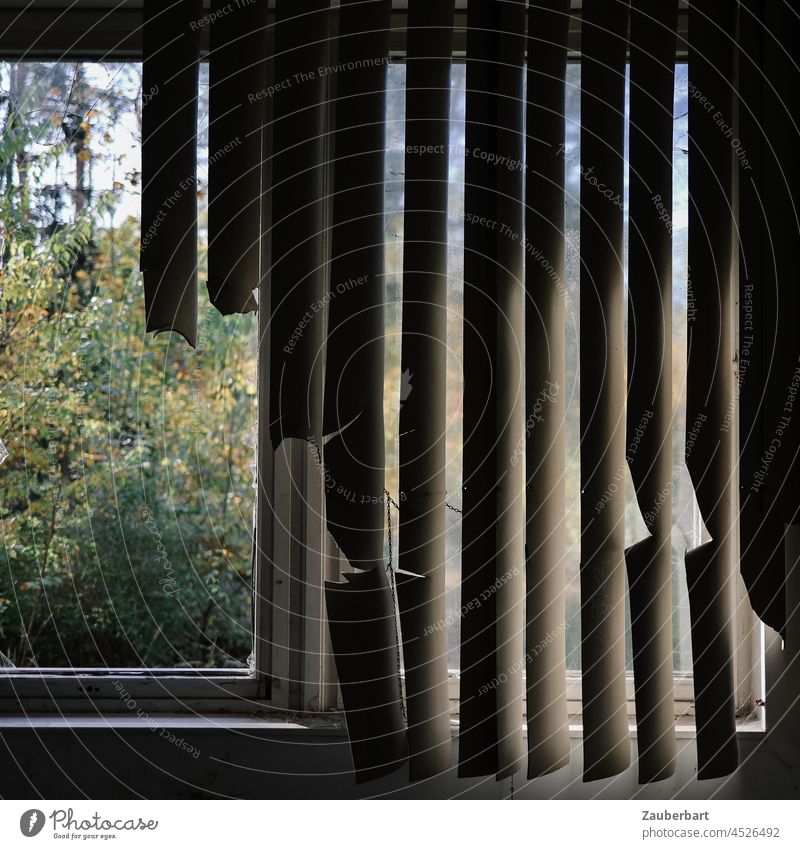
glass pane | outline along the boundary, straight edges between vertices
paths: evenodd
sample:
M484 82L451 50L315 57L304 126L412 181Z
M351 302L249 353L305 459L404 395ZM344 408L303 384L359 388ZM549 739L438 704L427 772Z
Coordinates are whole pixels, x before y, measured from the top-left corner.
M5 556L0 571L0 651L16 666L83 666L244 667L251 650L251 548L253 503L252 438L256 408L254 325L252 316L222 319L208 304L202 284L198 348L193 352L181 338L145 336L142 282L138 269L141 118L141 65L135 64L61 63L0 63L0 242L0 344L3 386L0 395L0 435L10 454L0 468L0 528ZM207 73L203 65L201 87L200 159L205 162ZM198 196L201 219L201 283L204 279L205 174L201 168Z
M703 530L684 460L687 296L687 214L688 192L686 143L688 86L686 64L676 65L673 227L673 622L675 670L684 673L692 672L689 621L683 553L700 542ZM580 672L580 492L579 369L580 131L580 63L568 65L566 96L566 144L564 153L567 191L566 210L567 473L566 484L567 574L566 618L567 667ZM396 501L398 492L398 448L397 431L401 393L410 391L400 372L400 349L402 284L404 104L405 65L396 63L389 66L387 111L386 200L386 419L387 489ZM453 64L451 93L448 288L447 476L448 504L460 509L462 429L461 405L463 386L463 247L465 112L466 65L462 62ZM450 668L459 668L460 574L460 515L448 509L446 547L447 613ZM646 533L626 466L626 540L628 545ZM392 534L395 540L398 532L397 510L392 509ZM627 663L632 668L628 612ZM625 231L627 239L627 177Z

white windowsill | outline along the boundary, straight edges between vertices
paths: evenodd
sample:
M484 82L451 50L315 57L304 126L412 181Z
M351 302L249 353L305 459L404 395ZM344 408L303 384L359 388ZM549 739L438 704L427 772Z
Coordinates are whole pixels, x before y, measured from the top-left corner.
M237 715L201 715L159 714L151 716L121 715L116 714L102 715L75 714L69 715L0 715L0 731L27 729L33 730L56 729L146 729L156 725L161 728L171 728L189 731L242 731L303 732L346 735L342 713L286 718L277 714L261 717ZM765 733L763 721L759 719L737 722L737 736L744 736L750 740ZM676 739L694 739L695 729L693 725L677 724ZM569 724L570 738L581 739L583 729L581 724ZM458 734L459 724L454 718L450 723L454 736ZM632 740L638 736L635 724L630 724L629 730ZM527 727L522 725L523 736L527 737Z

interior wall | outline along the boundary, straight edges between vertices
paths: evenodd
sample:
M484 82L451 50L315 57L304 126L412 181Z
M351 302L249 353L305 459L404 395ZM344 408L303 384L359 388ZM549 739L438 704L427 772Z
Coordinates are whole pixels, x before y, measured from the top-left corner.
M342 799L374 797L441 799L455 798L500 799L512 797L511 780L458 779L454 768L436 778L409 785L404 770L370 784L356 786L350 772L348 748L344 732L325 729L278 730L266 727L234 730L169 728L178 742L165 739L142 723L141 727L71 729L61 722L61 727L4 728L0 734L0 797L8 799L235 798L260 799ZM772 745L769 735L743 737L740 742L741 767L729 778L697 782L693 739L679 739L677 773L669 780L647 786L637 785L635 765L617 778L585 784L581 779L582 764L580 739L574 737L571 764L557 773L527 782L521 772L513 780L513 799L673 799L800 799L800 766L791 766L780 746Z

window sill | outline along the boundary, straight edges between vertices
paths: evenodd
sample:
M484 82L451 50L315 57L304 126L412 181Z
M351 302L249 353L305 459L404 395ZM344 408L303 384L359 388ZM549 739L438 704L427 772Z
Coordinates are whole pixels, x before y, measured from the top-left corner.
M80 727L136 726L138 711L151 721L156 715L160 722L178 723L180 727L207 727L209 723L218 728L233 728L236 723L244 723L249 727L288 727L290 716L295 730L310 728L342 728L342 713L308 714L281 713L269 700L269 681L246 670L170 670L166 669L74 670L29 669L10 671L0 676L0 727L20 727L12 724L45 723L35 727L61 727L73 721ZM690 678L676 676L676 732L678 739L694 738L693 696ZM580 677L570 675L568 682L568 700L570 737L582 737ZM754 714L737 721L737 732L746 736L762 733L765 728L764 709L759 707ZM458 728L459 675L450 671L451 726ZM628 681L628 708L630 736L636 737L635 712L632 681Z
M748 719L741 721L737 721L736 730L737 737L742 736L751 739L758 735L763 735L766 731L763 719ZM678 721L675 726L676 740L694 739L696 735L696 725ZM569 723L570 738L583 738L583 725ZM629 733L632 740L638 737L636 724L629 724Z
M235 732L306 733L345 736L346 730L341 713L301 716L280 714L273 710L269 715L255 716L239 714L222 715L214 714L188 714L166 713L155 716L108 714L56 714L0 715L0 732L27 730L63 730L78 731L86 729L150 729L155 725L160 728L179 729L184 731ZM737 723L737 735L752 740L767 733L762 720L753 719ZM680 740L694 739L695 734L694 725L677 724L676 737ZM580 724L569 724L570 739L580 739L584 730ZM458 720L452 719L451 726L453 737L457 736L459 727ZM629 725L631 739L637 736L636 725ZM527 737L527 728L523 726L523 736Z
M83 714L106 715L131 713L131 703L149 713L195 714L212 713L243 714L263 712L269 696L269 680L262 676L252 674L247 670L213 670L124 669L112 670L76 669L15 669L0 674L0 715L49 714Z
M214 732L241 731L298 732L345 731L341 715L326 717L288 717L273 712L270 716L226 715L208 714L164 714L149 716L143 711L141 716L135 713L131 715L107 714L78 714L68 715L46 714L24 715L0 715L0 732L15 730L33 730L38 731L47 729L79 731L85 729L138 729L149 730L152 726L187 731L210 731Z

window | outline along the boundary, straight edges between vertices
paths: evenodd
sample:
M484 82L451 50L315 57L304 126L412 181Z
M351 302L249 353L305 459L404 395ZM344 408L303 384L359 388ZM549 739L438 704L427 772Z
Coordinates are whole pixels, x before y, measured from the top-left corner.
M675 65L673 209L664 211L672 223L673 245L673 577L673 657L678 715L691 715L691 684L692 662L689 607L683 559L685 551L701 544L707 537L684 459L687 328L693 308L687 282L688 192L688 65L680 61ZM453 674L459 669L460 557L461 423L463 335L462 330L463 279L464 143L466 64L455 61L452 71L451 95L449 224L447 489L449 494L446 526L448 659ZM569 697L573 711L580 712L580 546L579 325L580 165L580 62L571 62L567 74L567 142L564 154L566 175L567 251L567 387L567 578L566 627L567 663L571 681ZM399 408L407 392L413 392L413 375L400 374L402 277L405 80L405 65L398 61L389 66L388 79L386 169L386 368L385 372L386 480L391 497L399 504L398 437ZM631 477L626 465L623 479L626 495L626 545L631 545L647 534L636 500ZM751 687L752 659L749 645L739 656L740 714L748 715L755 705ZM741 634L750 635L754 626L749 604L738 605ZM627 669L632 677L633 664L628 610ZM397 510L392 513L392 537L399 535ZM628 698L634 698L631 679ZM625 224L627 234L627 190Z
M3 123L0 235L0 346L6 363L0 397L0 437L10 454L0 468L5 493L0 514L5 556L0 575L0 661L21 671L36 667L151 670L203 670L205 680L225 671L224 694L256 692L238 686L251 683L254 607L253 532L257 381L257 326L252 316L222 318L203 301L197 351L165 336L145 339L138 261L138 143L142 70L136 63L0 63L0 119ZM337 568L335 553L319 522L322 482L307 448L286 440L271 472L276 511L272 546L275 562L302 563L302 577L281 568L263 580L271 602L272 635L255 635L273 647L274 704L310 711L335 706L335 684L321 616L322 580ZM676 65L673 233L673 382L674 388L673 543L674 655L679 711L691 713L691 651L683 551L700 543L704 531L683 459L686 337L692 306L686 283L687 189L686 146L687 77L685 64ZM453 62L450 149L447 491L447 563L449 664L455 674L459 667L462 315L465 64ZM568 556L567 643L571 706L579 712L580 629L578 569L580 556L578 394L578 311L580 64L571 64L568 77L567 211L568 379ZM385 408L387 489L398 504L398 412L414 381L400 370L402 275L405 67L398 61L388 67L386 163L386 331ZM751 684L751 620L740 624L739 678L742 713L748 713L755 697ZM198 200L203 242L207 150L203 104L208 78L202 65ZM628 543L645 533L626 468ZM209 695L198 683L171 683L169 691ZM398 514L392 507L391 535L398 538ZM98 693L119 701L107 681Z
M0 575L0 660L21 670L42 667L217 669L248 671L253 645L252 557L256 402L256 326L252 315L224 318L201 301L197 350L191 350L181 338L145 337L142 285L138 270L141 106L141 65L132 63L7 62L0 64L0 205L0 346L3 368L0 396L0 435L9 453L1 468L3 495L0 520L4 555ZM201 249L205 239L207 65L201 65L198 196Z

